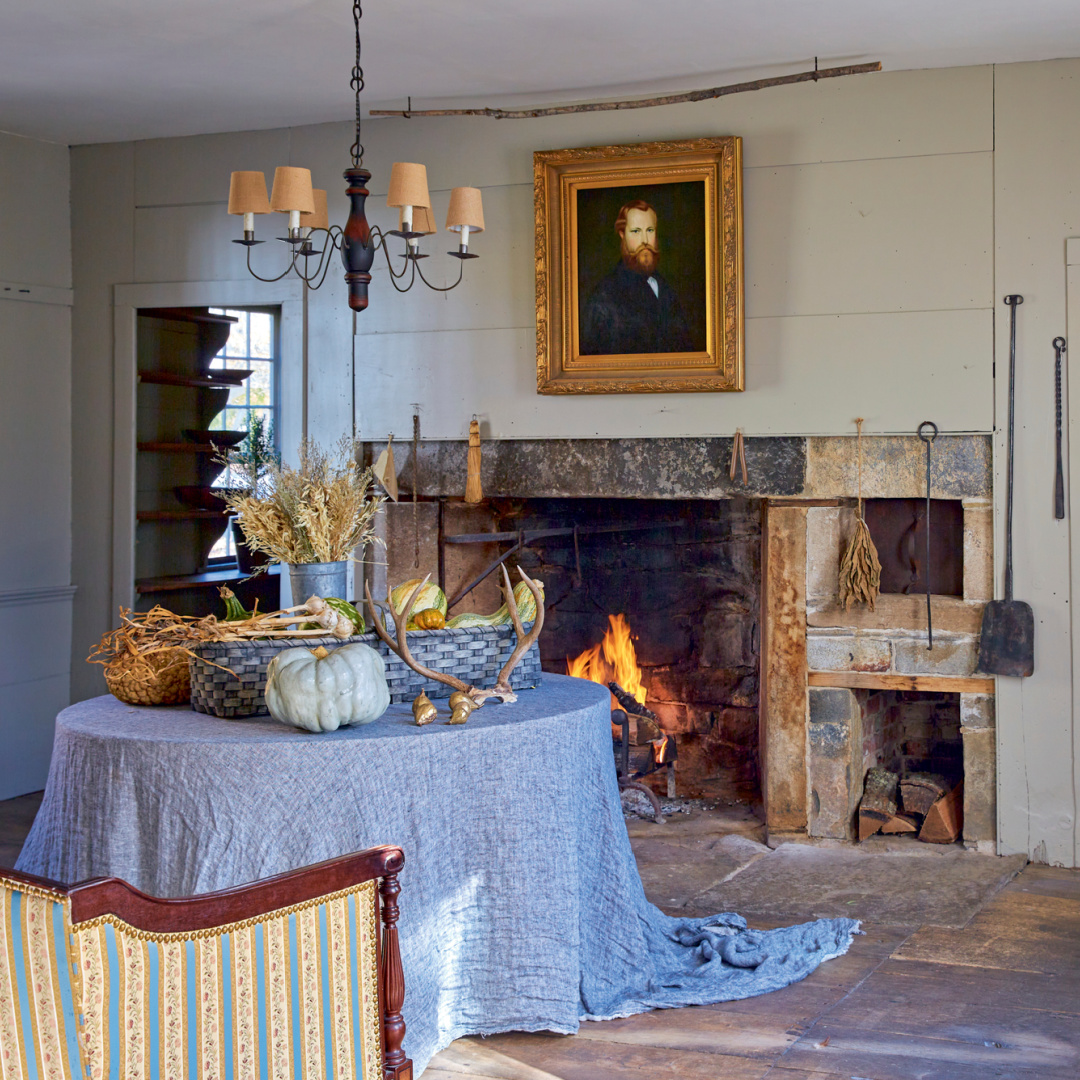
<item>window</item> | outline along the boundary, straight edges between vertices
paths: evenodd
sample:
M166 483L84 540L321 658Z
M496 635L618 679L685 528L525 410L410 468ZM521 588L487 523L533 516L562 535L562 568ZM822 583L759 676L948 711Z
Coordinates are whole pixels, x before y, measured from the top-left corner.
M211 308L211 314L223 314L237 319L224 346L211 363L211 369L234 369L251 370L252 374L230 393L226 406L209 425L212 430L249 431L253 414L260 414L275 434L276 442L278 402L279 310L274 308L227 309ZM227 528L209 554L209 562L234 560L236 555L231 528ZM215 486L226 487L235 484L230 469L226 469L215 482Z

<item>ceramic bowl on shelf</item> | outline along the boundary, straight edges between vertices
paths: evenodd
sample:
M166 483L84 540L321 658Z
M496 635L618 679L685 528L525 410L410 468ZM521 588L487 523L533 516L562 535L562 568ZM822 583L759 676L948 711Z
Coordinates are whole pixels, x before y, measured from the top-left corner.
M190 509L226 512L226 503L219 493L221 489L198 485L180 485L173 488L174 493L181 504Z
M238 445L247 435L247 431L232 431L201 429L184 429L183 434L185 438L194 443L203 444L211 444L219 448L229 448Z

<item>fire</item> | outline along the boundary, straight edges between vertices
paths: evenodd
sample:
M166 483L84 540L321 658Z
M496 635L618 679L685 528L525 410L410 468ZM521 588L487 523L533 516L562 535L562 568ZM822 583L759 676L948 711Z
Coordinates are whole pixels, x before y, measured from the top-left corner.
M637 661L629 624L622 614L608 616L610 626L601 643L586 650L574 659L567 659L567 675L588 679L606 686L611 681L617 682L641 704L646 702L646 690L641 681L642 673Z

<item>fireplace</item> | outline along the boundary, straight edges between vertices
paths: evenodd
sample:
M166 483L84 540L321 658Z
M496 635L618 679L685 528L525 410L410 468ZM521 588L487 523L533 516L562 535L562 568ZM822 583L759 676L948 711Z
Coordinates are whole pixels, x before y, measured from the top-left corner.
M386 515L387 564L368 567L374 591L431 569L449 594L465 591L455 610L492 611L500 602L497 573L473 584L502 554L546 582L549 618L540 642L545 670L565 672L567 660L598 644L613 614L627 616L651 707L678 744L678 793L762 803L770 835L855 839L854 814L871 757L897 757L897 723L911 727L901 759L910 763L920 751L916 715L934 716L934 730L947 733L924 759L945 758L965 775L965 843L989 851L995 839L993 682L973 673L982 605L991 595L990 442L985 436L940 436L935 445L934 508L947 502L948 532L962 547L952 564L950 593L934 595L935 650L926 650L925 597L915 594L919 570L908 566L900 592L880 597L875 611L840 608L836 592L839 558L853 525L858 484L853 439L784 437L746 439L748 484L729 478L731 439L488 440L483 443L483 503L464 504L465 442L420 442L417 456L399 454L402 500ZM897 510L909 541L918 531L917 501L926 479L924 445L914 436L864 437L863 497L909 502ZM877 715L888 717L882 736L870 734ZM366 444L371 460L382 447ZM897 719L910 704L911 718Z

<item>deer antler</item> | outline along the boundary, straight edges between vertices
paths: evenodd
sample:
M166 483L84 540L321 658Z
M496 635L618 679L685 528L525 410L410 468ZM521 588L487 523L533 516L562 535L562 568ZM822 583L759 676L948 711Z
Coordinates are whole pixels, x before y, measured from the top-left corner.
M365 583L365 599L371 611L376 631L383 642L409 667L423 677L442 683L472 696L477 690L454 676L441 673L420 664L411 656L407 641L407 624L420 591L425 587L431 576L430 572L412 591L399 612L394 607L389 586L387 592L387 601L396 626L396 641L390 637L371 597L369 584Z
M518 573L533 595L536 605L536 615L532 628L526 636L520 617L508 574L504 563L501 567L507 603L518 641L517 645L500 672L493 689L476 691L472 695L480 705L489 697L497 697L504 703L516 701L516 696L509 684L510 675L525 654L537 640L543 627L545 613L543 593L540 584L532 579L518 566Z

